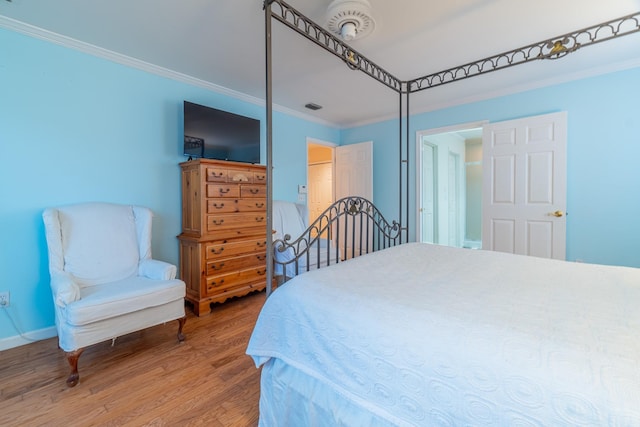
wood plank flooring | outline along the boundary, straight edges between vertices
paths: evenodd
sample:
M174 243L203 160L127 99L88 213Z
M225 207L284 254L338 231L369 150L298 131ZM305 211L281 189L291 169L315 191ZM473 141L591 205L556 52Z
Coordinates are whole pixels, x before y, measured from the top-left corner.
M86 348L79 363L80 383L69 389L65 383L69 370L64 354L57 346L57 337L0 352L0 426L180 426L243 427L256 426L258 421L259 371L245 351L253 326L265 299L265 293L261 292L215 305L210 315L198 319L189 308L185 329L186 341L180 345L177 340L177 321L118 338L114 347L108 342Z

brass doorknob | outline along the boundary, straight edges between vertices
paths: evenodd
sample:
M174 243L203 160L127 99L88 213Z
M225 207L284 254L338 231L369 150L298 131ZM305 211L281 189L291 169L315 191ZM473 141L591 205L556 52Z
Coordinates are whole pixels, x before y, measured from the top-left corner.
M556 211L551 214L552 215L556 217L560 217L564 216L564 212L559 210Z

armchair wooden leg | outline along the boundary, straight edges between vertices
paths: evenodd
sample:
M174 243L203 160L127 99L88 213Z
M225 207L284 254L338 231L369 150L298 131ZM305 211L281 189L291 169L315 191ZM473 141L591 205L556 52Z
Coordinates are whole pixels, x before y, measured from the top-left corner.
M178 319L179 324L178 333L178 338L179 342L183 342L185 340L185 336L182 331L183 331L183 328L186 322L186 315L185 317Z
M66 352L66 357L71 369L69 376L66 381L67 386L72 387L76 385L79 380L78 365L78 360L80 356L84 350L84 347L79 349L71 352Z

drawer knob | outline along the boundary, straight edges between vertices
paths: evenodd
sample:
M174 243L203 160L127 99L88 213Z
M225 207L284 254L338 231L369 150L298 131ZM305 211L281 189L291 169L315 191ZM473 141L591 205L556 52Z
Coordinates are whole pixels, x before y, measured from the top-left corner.
M215 219L212 221L214 225L222 225L224 223L224 219L217 220Z
M219 191L221 194L225 194L229 192L230 190L230 188L220 188Z
M258 242L255 244L259 247L263 247L266 246L266 241L264 242Z
M266 270L258 270L257 273L259 275L264 275L266 272Z
M252 188L248 190L252 193L250 194L258 194L260 190L255 188Z
M256 258L261 261L265 260L266 259L266 255L257 255Z
M214 208L219 209L223 208L224 207L224 203L219 203L221 204L215 203L213 204Z
M264 220L264 217L257 217L255 218L256 222L260 222Z
M225 264L223 263L218 264L220 265L213 264L212 267L213 270L218 270L223 268Z
M219 248L219 250L215 250L217 249L214 247L212 248L211 249L211 253L215 254L217 255L222 253L224 249L224 247Z
M264 203L257 203L254 205L258 208L260 208L264 207Z

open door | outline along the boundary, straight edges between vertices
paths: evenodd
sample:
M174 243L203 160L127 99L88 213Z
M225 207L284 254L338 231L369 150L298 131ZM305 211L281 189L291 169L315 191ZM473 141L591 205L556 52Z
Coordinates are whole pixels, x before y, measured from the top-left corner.
M557 113L489 124L483 127L483 214L482 245L484 249L556 259L566 259L566 141L567 135L566 112Z
M348 196L358 196L363 197L373 202L373 166L372 159L373 155L372 151L373 141L366 142L336 147L335 151L336 173L336 200Z
M349 196L359 196L373 202L373 141L336 147L335 153L336 187L336 200ZM347 259L360 252L359 242L362 240L359 233L366 233L359 218L355 217L344 217L338 224L338 232L348 235L354 230L355 239L345 239L346 247L342 249L342 259Z

